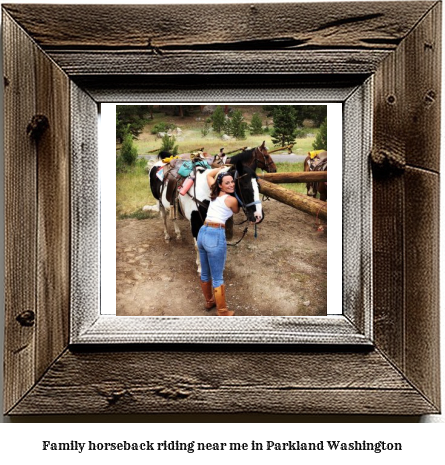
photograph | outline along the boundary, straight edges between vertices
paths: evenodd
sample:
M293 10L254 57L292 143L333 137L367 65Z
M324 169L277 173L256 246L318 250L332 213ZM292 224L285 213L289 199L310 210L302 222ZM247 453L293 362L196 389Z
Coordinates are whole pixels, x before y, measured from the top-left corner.
M321 316L327 314L327 144L328 126L326 105L118 105L116 109L116 316ZM335 160L341 172L341 158ZM335 181L341 184L341 175Z

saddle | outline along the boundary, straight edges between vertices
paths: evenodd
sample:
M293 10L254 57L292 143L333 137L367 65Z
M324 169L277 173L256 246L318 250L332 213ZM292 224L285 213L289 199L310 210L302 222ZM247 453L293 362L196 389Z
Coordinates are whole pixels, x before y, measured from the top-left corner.
M162 187L161 196L162 198L162 193L166 188L166 199L170 205L174 206L174 210L176 210L176 205L178 196L178 192L185 180L196 167L201 167L204 169L210 168L210 165L199 157L197 157L190 161L182 159L172 159L168 164L163 167L163 179L164 181Z
M322 152L324 153L317 154L314 158L310 159L309 164L310 171L323 171L327 170L327 152Z
M166 198L170 205L174 205L177 194L178 189L182 186L185 178L178 173L178 172L184 161L185 160L179 159L172 159L168 164L163 167L164 174L163 179L164 180L162 190L166 189Z

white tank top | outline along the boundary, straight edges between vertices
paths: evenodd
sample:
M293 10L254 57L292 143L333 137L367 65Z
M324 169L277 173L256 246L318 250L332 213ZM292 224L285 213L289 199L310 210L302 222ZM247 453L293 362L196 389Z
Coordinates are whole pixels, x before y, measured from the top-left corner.
M224 224L227 220L229 218L233 215L233 211L225 204L225 199L229 194L225 194L214 199L216 200L211 201L208 210L206 220L212 222Z

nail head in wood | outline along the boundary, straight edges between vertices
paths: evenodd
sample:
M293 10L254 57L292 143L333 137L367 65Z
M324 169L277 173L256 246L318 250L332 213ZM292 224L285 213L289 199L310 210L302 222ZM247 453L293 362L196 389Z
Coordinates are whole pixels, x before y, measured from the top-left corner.
M27 127L27 135L36 140L40 139L43 134L49 126L49 122L48 118L44 115L34 115L31 120Z
M29 327L33 326L35 322L35 314L32 310L28 310L23 312L16 317L16 319L22 326Z
M433 90L429 90L431 91L428 91L425 97L424 101L427 106L431 105L435 102L436 98L436 92Z
M403 153L399 153L394 150L379 149L371 152L371 163L374 175L379 177L384 176L391 176L403 174L405 170L406 162Z

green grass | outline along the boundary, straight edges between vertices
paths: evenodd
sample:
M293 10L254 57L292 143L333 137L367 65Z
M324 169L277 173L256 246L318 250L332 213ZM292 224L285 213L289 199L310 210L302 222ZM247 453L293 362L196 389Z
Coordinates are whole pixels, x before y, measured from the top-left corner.
M146 160L137 160L134 166L124 168L126 169L118 172L116 178L116 217L119 218L129 217L136 214L145 205L155 205L155 200L150 191L148 174L145 170Z
M284 162L282 163L276 163L277 168L277 172L281 173L282 172L303 172L303 162L293 163ZM306 183L291 183L289 184L279 184L279 186L293 191L302 194L306 194L307 190L306 189Z

